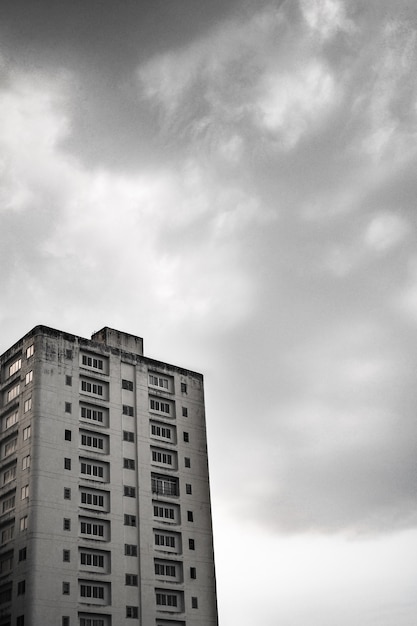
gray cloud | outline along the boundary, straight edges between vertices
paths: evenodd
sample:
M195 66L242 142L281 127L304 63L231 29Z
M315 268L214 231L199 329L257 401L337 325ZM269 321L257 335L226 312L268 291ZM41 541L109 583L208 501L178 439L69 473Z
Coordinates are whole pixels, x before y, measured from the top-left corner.
M38 321L87 335L104 323L155 338L156 354L207 372L213 484L232 510L272 529L288 532L384 533L415 525L414 455L414 335L417 316L417 277L415 253L415 25L404 1L394 10L387 3L296 2L246 6L238 15L237 5L195 3L183 25L184 4L165 12L166 3L127 3L125 12L106 2L99 29L95 23L94 4L36 4L23 16L23 3L2 4L5 68L0 136L3 155L1 261L8 271L2 278L3 293L15 304L13 312L3 304L0 316L11 342ZM35 319L27 323L27 299Z

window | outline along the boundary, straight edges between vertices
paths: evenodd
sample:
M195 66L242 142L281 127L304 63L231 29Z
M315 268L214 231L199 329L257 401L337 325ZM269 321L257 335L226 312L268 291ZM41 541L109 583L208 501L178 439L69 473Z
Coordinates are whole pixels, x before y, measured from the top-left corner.
M62 593L65 595L69 595L70 593L70 583L68 582L63 582L62 585Z
M136 516L128 514L124 514L124 525L128 526L132 526L135 527L136 525Z
M157 591L156 596L156 604L159 606L166 606L177 607L178 604L177 599L178 601L177 595L173 594L165 593L158 593Z
M175 512L174 508L170 507L155 505L153 507L153 512L155 517L157 517L170 520L175 520Z
M21 615L17 617L16 622L16 626L24 626L25 622L24 621L24 615Z
M15 506L15 497L14 495L10 497L3 501L2 506L2 513L4 513L14 508Z
M72 386L72 376L68 375L66 375L65 378L65 384L68 386Z
M191 579L195 579L197 578L196 573L196 568L194 567L190 567L190 577Z
M155 574L158 576L164 576L175 577L176 575L176 569L175 565L168 564L155 562L154 567Z
M97 478L104 478L104 470L103 466L96 465L89 463L82 462L81 465L81 474L87 475L89 476L93 476Z
M7 392L7 402L9 402L18 396L20 392L20 383L18 383Z
M138 586L138 576L133 574L125 574L125 585L130 586Z
M157 476L152 476L151 480L152 486L152 492L165 495L174 496L179 496L178 480L176 478L172 478Z
M26 485L21 488L21 500L23 500L29 497L29 485Z
M18 558L19 562L21 561L25 561L27 557L27 548L25 547L21 549L20 549L18 554Z
M72 434L71 430L65 429L65 433L64 437L66 441L71 441L72 437Z
M125 405L123 405L122 410L123 414L126 415L130 416L134 416L134 410L133 406Z
M24 531L27 530L28 524L28 516L22 516L24 517L20 518L20 531Z
M190 484L186 484L186 494L191 495L192 493L192 485Z
M16 373L17 372L21 369L22 361L21 357L16 360L9 366L9 377Z
M64 458L64 469L69 470L71 470L71 459L69 458Z
M80 626L105 626L105 621L104 619L94 618L95 619L89 618L85 618L81 617L80 620ZM106 622L107 626L108 622Z
M128 497L136 497L136 491L135 487L125 485L124 488L124 495Z
M17 587L17 595L21 595L25 594L26 588L25 580L21 580L23 581L19 581Z
M193 539L189 539L189 549L191 550L195 550L195 540Z
M130 469L134 470L135 468L135 463L134 459L123 458L123 467L126 469Z
M16 465L15 465L10 468L4 472L3 477L3 485L4 485L12 481L16 476Z
M66 349L65 354L65 358L68 360L72 360L73 358L73 351L70 349Z
M86 355L82 355L82 365L95 369L99 370L103 370L104 368L104 362L102 359Z
M101 396L104 396L103 385L97 383L93 383L88 381L82 380L81 383L81 391L91 394Z
M14 411L14 412L7 416L5 420L5 430L17 423L18 419L18 411Z
M69 616L63 616L62 619L62 626L70 626L70 620Z
M22 460L22 470L28 469L30 466L30 455L26 455Z
M161 412L163 413L170 414L170 407L169 403L160 401L155 399L150 398L150 409L153 411Z
M187 384L183 382L181 384L181 392L183 393L187 393Z
M81 534L98 536L100 537L104 537L104 525L99 523L81 522Z
M81 597L85 597L89 598L104 599L104 587L96 585L86 585L80 584L80 593ZM95 619L93 622L94 623Z
M27 359L34 355L34 344L33 344L27 348L26 351L26 357Z
M65 412L67 413L71 413L72 411L72 404L69 402L65 402Z
M149 383L150 385L167 389L169 388L169 382L167 378L162 377L155 374L149 374Z
M155 545L157 546L175 548L176 546L175 536L156 533L155 536Z
M171 439L171 429L168 427L160 426L155 424L151 424L151 435L167 439Z
M164 464L168 465L172 465L172 454L154 450L152 450L152 461L156 463Z
M84 504L100 507L104 507L104 495L95 493L81 491L81 503Z
M81 409L81 418L99 422L99 423L103 423L103 411L82 406Z
M3 544L13 538L14 534L14 524L3 529L1 533L1 543Z
M70 562L70 550L66 549L64 549L63 552L63 562Z
M134 433L130 431L123 431L123 440L125 441L134 442Z
M81 445L89 447L96 448L102 450L104 449L104 439L101 437L83 434L81 434Z
M6 457L13 453L16 449L17 445L17 440L16 438L11 441L5 444L4 455Z
M26 373L25 378L25 385L27 385L33 381L33 370L30 370L30 371Z
M71 499L71 488L65 487L64 490L64 499L69 500Z
M136 557L137 555L137 546L132 544L125 544L125 555L128 556L132 556Z
M69 518L64 518L63 521L63 530L66 531L70 531L71 529L71 519Z
M134 606L126 606L126 618L138 618L138 607Z
M125 379L122 379L122 388L131 391L133 391L133 382Z
M184 460L184 464L186 468L190 468L191 466L191 461L189 457L185 457Z
M31 410L32 406L32 398L28 398L24 403L24 413L26 413Z
M24 441L29 439L31 435L31 427L30 425L23 429L23 439Z
M86 552L80 552L80 559L81 565L87 566L94 567L104 568L104 554L98 554Z
M189 522L193 522L193 512L191 511L187 511L187 521Z
M186 407L182 407L182 416L184 417L188 417L188 409Z
M189 442L189 433L185 431L183 433L183 441L187 443Z
M198 607L198 598L196 597L192 597L191 600L191 604L193 609L197 609Z

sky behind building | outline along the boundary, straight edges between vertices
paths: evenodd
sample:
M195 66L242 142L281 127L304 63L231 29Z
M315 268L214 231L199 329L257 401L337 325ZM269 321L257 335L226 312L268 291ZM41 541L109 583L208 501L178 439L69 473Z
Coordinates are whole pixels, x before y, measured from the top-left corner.
M248 1L44 1L2 0L0 8L0 168L1 352L38 323L86 336L106 325L145 337L145 353L205 373L219 600L220 626L300 626L307 621L314 626L414 626L416 621L417 537L416 488L417 254L416 241L417 91L417 8L411 0L290 0L286 2Z

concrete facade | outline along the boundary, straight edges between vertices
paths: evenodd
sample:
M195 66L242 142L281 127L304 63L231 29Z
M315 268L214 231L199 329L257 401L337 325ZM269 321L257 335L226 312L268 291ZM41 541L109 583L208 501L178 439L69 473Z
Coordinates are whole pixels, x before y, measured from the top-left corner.
M143 353L143 339L108 328L95 333L90 340L38 325L0 357L0 626L218 626L206 438L203 375L148 358Z

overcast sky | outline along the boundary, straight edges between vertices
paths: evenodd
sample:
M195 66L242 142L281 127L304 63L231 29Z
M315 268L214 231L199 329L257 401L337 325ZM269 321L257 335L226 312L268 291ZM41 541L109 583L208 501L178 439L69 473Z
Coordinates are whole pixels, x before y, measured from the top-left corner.
M0 0L0 353L39 323L87 337L105 325L144 337L146 355L202 372L205 380L220 619L220 626L414 626L417 622L417 384L417 210L417 7L414 0L70 0Z

